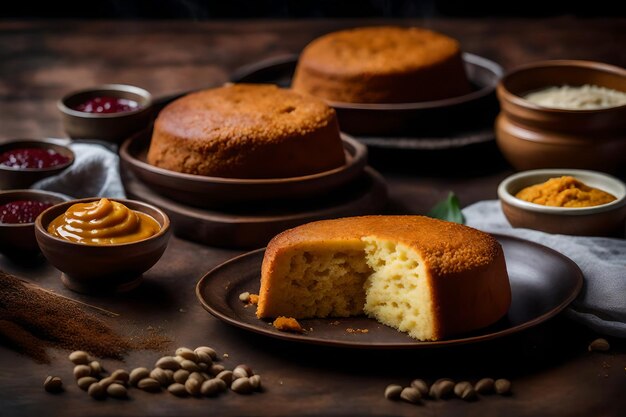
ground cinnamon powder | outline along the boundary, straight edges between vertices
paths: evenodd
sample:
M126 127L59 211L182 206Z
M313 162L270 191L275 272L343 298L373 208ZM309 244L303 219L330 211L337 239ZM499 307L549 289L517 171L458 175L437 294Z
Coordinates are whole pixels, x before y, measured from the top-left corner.
M84 350L98 357L120 359L128 351L134 349L146 349L161 350L170 342L166 337L153 333L145 337L126 337L118 333L103 319L89 312L78 304L72 301L45 291L33 284L24 282L0 270L0 342L4 343L39 362L47 363L51 360L45 348L53 347L71 350Z

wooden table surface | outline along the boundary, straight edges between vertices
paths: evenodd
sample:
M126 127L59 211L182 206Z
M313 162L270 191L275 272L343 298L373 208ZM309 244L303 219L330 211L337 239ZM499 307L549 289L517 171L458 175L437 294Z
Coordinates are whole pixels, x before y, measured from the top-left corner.
M230 356L222 362L228 367L247 362L262 376L266 392L248 397L229 393L214 399L178 399L166 393L150 394L133 389L130 400L95 402L75 386L64 350L55 352L51 365L41 365L5 347L0 347L0 416L66 415L71 416L293 415L556 416L625 416L626 412L626 343L614 338L609 353L588 353L587 346L597 335L561 316L520 334L490 342L453 348L396 352L325 348L279 341L232 328L206 313L195 298L194 286L203 273L241 252L207 247L173 237L163 259L145 275L145 284L130 294L106 297L76 295L62 287L57 270L45 263L18 266L0 255L0 267L42 286L121 314L119 320L142 329L152 325L174 340L172 347L209 345ZM0 22L0 139L64 136L55 100L72 90L100 83L119 82L142 86L157 96L222 84L237 67L273 56L297 52L314 37L336 29L374 23L414 24L436 29L458 38L466 51L494 60L507 69L534 60L563 58L590 59L626 67L626 19L577 19L565 17L533 20L520 19L500 20L474 19L395 21L367 20L241 21L213 22ZM496 150L479 163L466 154L466 165L451 164L440 154L437 171L413 165L405 158L400 168L391 155L372 159L388 181L390 194L389 213L424 213L451 189L459 196L462 206L496 197L497 183L512 172ZM475 380L487 376L511 378L514 394L509 397L491 396L469 404L460 400L430 401L421 406L385 400L382 394L387 383L408 384L413 378ZM129 355L124 363L102 361L109 368L151 365L160 354L143 350ZM46 394L41 385L48 374L61 375L68 388L62 395Z

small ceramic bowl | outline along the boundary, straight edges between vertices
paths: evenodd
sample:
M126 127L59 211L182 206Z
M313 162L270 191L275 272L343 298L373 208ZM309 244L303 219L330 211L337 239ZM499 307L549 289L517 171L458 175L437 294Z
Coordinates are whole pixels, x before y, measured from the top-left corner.
M573 60L553 60L533 63L519 67L505 74L497 86L497 95L502 109L495 123L496 142L504 156L515 169L522 170L549 168L568 168L587 169L612 173L617 172L626 162L626 105L595 110L567 110L544 107L533 103L523 98L529 92L553 86L579 86L590 84L626 92L626 69L598 62Z
M47 230L52 220L61 215L73 204L96 201L100 198L87 198L58 204L46 210L35 221L35 234L41 251L48 261L63 273L61 278L66 287L78 292L95 294L127 291L136 287L141 283L142 274L154 265L165 251L170 235L170 220L164 212L156 207L139 201L120 199L110 199L121 203L130 209L145 213L153 217L162 226L158 233L144 240L121 244L103 245L88 245L73 242L52 236Z
M46 139L14 139L0 144L0 154L13 150L28 148L38 148L54 151L68 158L68 162L48 168L16 168L10 167L0 164L0 189L18 189L27 188L37 181L52 175L57 175L72 165L75 159L75 155L70 148Z
M150 122L153 111L151 94L147 91L136 86L117 84L104 84L73 92L68 94L58 101L57 106L61 113L64 129L71 138L90 139L99 139L119 143L132 134L146 127ZM133 100L138 103L138 107L134 110L112 113L92 113L76 110L78 106L90 99L103 96Z
M35 223L0 223L0 252L12 258L19 258L28 257L40 251L35 236ZM70 200L68 196L47 191L22 189L20 190L0 191L0 207L8 203L23 200L38 201L55 205Z
M624 237L626 222L626 185L620 180L604 173L586 170L562 169L544 169L524 171L510 176L501 182L498 188L498 194L503 211L510 224L514 227L534 229L550 233L571 235L590 236L601 236ZM609 203L595 206L578 208L546 206L525 201L514 197L518 192L526 187L544 182L551 178L560 177L565 175L574 177L587 185L607 192L615 196L616 200Z

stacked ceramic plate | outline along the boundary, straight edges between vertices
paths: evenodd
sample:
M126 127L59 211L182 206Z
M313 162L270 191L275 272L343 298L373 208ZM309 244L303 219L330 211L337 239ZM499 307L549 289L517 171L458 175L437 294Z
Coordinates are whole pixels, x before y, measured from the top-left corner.
M384 180L375 170L367 166L367 148L361 143L342 133L342 140L346 157L346 164L338 168L306 176L272 179L245 179L213 177L176 172L150 165L146 159L152 133L151 127L126 140L120 148L124 185L129 196L151 203L163 209L171 218L175 233L180 236L213 246L241 248L263 247L274 235L288 228L311 221L337 217L379 213L386 203L387 192Z

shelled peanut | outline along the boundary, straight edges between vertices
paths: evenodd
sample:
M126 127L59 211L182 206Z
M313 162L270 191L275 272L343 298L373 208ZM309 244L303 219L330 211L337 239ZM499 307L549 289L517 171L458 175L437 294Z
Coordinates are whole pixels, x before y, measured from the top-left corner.
M215 396L229 389L238 394L249 394L262 391L260 375L255 374L248 365L240 364L231 370L226 370L223 365L215 363L218 359L217 353L212 347L200 346L193 350L185 347L177 348L173 356L159 357L152 369L141 367L135 368L128 372L123 369L118 369L107 375L99 362L92 360L86 352L80 351L72 352L68 357L74 365L73 374L79 387L95 399L103 400L107 397L126 398L131 387L154 393L166 390L177 397L198 396ZM60 377L48 377L43 385L47 392L58 392L61 388Z
M486 395L494 393L502 395L509 395L511 392L511 382L506 379L502 379L482 378L474 384L468 381L456 382L448 378L441 378L429 385L423 379L414 379L409 386L404 387L397 384L391 384L386 387L384 391L385 398L392 400L396 400L400 399L415 404L420 404L423 399L444 400L452 397L453 395L466 401L472 401L477 400L479 395Z

